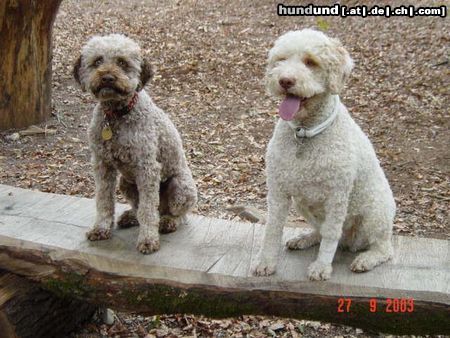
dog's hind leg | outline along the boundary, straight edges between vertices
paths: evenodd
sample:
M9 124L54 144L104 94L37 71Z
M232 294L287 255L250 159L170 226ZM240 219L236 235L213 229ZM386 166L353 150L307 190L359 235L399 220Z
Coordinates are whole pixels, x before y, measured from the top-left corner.
M369 239L370 245L368 250L359 254L350 265L350 269L355 272L363 272L371 270L375 267L389 260L393 257L393 249L391 241L392 234L390 231L386 231L378 235L377 239Z
M177 227L179 224L178 217L171 215L169 205L170 196L173 189L171 182L172 182L172 178L170 178L164 182L160 183L160 202L159 209L160 217L159 228L159 232L164 234L169 233L176 231Z
M292 250L297 250L306 249L310 247L314 246L320 243L321 237L318 229L320 225L318 218L311 213L308 207L302 205L301 202L294 199L295 205L297 212L303 216L309 224L315 228L310 231L297 236L287 241L286 244L287 247Z
M316 245L320 243L321 237L319 231L318 231L314 229L307 233L302 234L293 238L292 238L286 242L286 246L291 250L300 250L309 248Z
M161 183L160 190L160 204L159 211L161 216L159 226L159 231L162 233L169 233L175 231L179 225L184 224L187 220L186 213L193 208L197 201L197 192L195 184L189 171L183 174L169 178L166 182Z
M131 206L131 209L124 211L120 217L117 223L117 227L121 229L127 228L135 226L139 226L139 223L137 219L137 210L139 203L139 196L136 184L128 181L122 176L120 180L119 188L122 193L128 202Z
M177 216L181 216L185 214L194 207L197 201L197 191L194 180L189 172L184 172L180 174L171 178L168 189L169 196L168 203L169 210L171 215Z

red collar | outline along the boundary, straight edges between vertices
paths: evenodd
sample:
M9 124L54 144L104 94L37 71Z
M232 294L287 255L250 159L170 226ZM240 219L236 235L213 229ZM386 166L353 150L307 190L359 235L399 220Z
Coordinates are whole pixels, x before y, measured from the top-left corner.
M118 118L123 116L127 114L135 107L138 97L138 93L136 91L133 96L126 106L121 109L117 110L115 110L105 109L104 112L105 116L109 119Z

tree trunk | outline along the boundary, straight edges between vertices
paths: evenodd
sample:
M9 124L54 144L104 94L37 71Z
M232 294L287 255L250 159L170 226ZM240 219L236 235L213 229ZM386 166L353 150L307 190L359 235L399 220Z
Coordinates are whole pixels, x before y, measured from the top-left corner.
M51 293L42 289L36 284L28 281L13 274L0 270L0 337L5 338L24 338L28 337L37 338L42 337L49 338L53 337L58 338L63 337L74 330L80 324L91 318L96 309L96 307L87 303L70 298L58 298Z
M51 114L51 60L52 56L51 39L52 26L61 0L47 0L43 1L31 0L1 0L0 5L0 114L0 130L25 127L32 124L42 122Z

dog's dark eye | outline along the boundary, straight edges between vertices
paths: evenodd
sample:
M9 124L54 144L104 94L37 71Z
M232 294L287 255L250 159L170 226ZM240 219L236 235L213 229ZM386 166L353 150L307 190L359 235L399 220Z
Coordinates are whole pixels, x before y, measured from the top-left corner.
M308 58L305 59L304 62L307 67L316 67L320 65L313 59L308 57Z
M123 59L118 59L117 62L118 65L123 68L127 68L128 67L128 63Z
M103 62L103 58L101 57L97 58L94 62L93 65L96 67L100 66Z
M285 57L280 57L276 59L275 62L280 62L285 61L288 59Z

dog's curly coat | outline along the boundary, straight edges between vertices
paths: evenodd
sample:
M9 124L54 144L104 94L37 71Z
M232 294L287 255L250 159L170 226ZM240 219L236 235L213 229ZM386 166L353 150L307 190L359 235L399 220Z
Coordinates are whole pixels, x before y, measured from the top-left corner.
M137 248L144 254L159 250L159 231L165 233L177 230L176 226L185 221L187 212L194 206L197 200L197 191L183 151L181 139L177 130L167 115L155 105L143 88L152 75L151 67L147 61L142 58L139 46L132 40L119 33L105 36L95 36L86 43L74 67L74 76L84 90L89 89L99 101L93 112L93 116L89 129L89 137L96 187L96 200L97 212L95 224L86 236L91 240L109 239L114 221L115 190L117 181L117 173L121 172L120 189L131 205L131 209L124 212L119 219L118 227L140 226ZM114 113L128 108L133 97L136 104L124 115L114 115ZM102 132L107 124L112 132L111 139L103 139ZM113 117L109 118L104 114L108 111L113 112Z
M331 264L338 244L353 251L368 249L357 256L351 265L352 271L367 271L391 258L393 253L391 238L395 208L395 202L390 187L368 138L350 116L338 96L353 66L351 58L338 40L329 38L320 32L309 29L292 31L281 36L270 51L266 76L267 89L273 95L290 101L280 112L281 117L292 121L279 120L269 144L266 159L266 166L268 190L268 216L263 244L254 273L258 275L269 275L275 272L282 235L282 230L292 202L298 211L316 230L307 235L289 240L287 246L291 249L303 249L320 243L318 259L309 266L308 275L311 280L324 280L330 278L332 270ZM291 125L309 127L318 125L332 115L336 109L338 114L329 127L315 137L298 140ZM292 101L297 104L292 110Z

